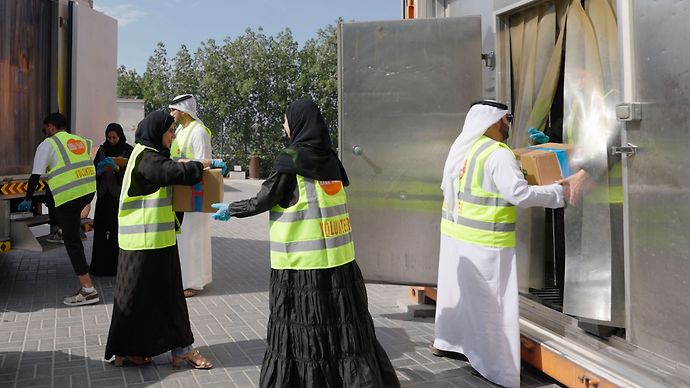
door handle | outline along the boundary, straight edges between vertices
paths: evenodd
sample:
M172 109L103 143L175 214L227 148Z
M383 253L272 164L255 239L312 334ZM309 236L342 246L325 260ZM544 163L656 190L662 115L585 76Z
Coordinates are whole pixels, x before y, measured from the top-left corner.
M356 145L352 147L352 153L357 156L359 156L363 154L363 149L361 146L357 145Z
M636 154L639 147L631 143L627 143L627 145L625 146L615 146L611 147L611 151L613 155L620 155L624 154L628 156L633 156Z

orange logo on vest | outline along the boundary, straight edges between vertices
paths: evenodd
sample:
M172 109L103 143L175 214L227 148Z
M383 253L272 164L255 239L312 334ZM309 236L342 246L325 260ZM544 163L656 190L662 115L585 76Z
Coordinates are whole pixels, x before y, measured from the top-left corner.
M77 155L80 155L85 153L86 151L86 147L84 143L84 142L74 139L69 139L67 142L67 147L70 151L71 152Z
M319 183L322 189L329 195L334 195L338 193L342 188L342 182L340 181L319 181Z

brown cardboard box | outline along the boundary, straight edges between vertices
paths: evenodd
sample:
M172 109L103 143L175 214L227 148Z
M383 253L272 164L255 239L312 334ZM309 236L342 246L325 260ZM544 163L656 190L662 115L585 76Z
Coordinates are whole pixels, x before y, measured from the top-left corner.
M128 158L120 157L112 157L113 161L121 168L126 167L126 166L128 162Z
M183 212L193 212L214 213L217 211L210 206L214 203L223 202L224 192L224 187L221 169L205 169L203 173L202 182L194 186L187 186L177 185L173 186L173 210Z
M566 159L570 156L569 154L572 147L568 144L552 143L546 143L544 144L513 150L516 157L519 161L522 169L529 184L536 185L547 185L564 178L562 171L564 168L567 177L569 169L567 160L563 160L559 161L556 150L561 150L565 151ZM566 165L561 166L562 162Z
M113 160L118 167L120 167L122 173L123 171L124 173L124 167L125 169L128 161L128 158L118 157L112 157L111 159ZM108 165L104 167L104 171L110 171L112 168Z

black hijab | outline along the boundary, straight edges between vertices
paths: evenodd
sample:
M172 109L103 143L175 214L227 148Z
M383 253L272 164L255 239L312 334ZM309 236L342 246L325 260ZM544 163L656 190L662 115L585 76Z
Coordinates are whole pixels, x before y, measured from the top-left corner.
M310 98L304 98L293 102L287 107L286 114L290 131L290 141L288 147L279 154L274 163L274 171L281 173L296 174L318 180L341 180L344 186L349 186L349 180L343 166L332 147L328 129L318 106Z
M154 111L147 115L138 125L135 134L135 142L155 149L160 152L168 152L170 151L163 146L162 141L163 135L173 123L174 119L170 114L162 111Z
M106 156L110 157L114 157L121 156L128 157L131 153L133 147L127 143L123 129L121 125L117 123L109 123L105 131L106 141L100 146ZM108 142L107 137L109 132L115 132L119 139L118 143L116 145L112 145Z

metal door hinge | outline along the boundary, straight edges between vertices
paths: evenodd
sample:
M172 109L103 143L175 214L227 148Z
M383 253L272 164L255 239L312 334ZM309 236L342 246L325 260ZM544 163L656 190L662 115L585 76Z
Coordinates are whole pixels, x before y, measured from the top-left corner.
M624 154L628 156L634 156L637 152L638 148L635 144L628 143L627 146L615 146L611 147L611 151L613 155L620 155Z
M621 103L616 106L616 118L621 121L637 121L641 120L641 104L634 102L632 103Z

